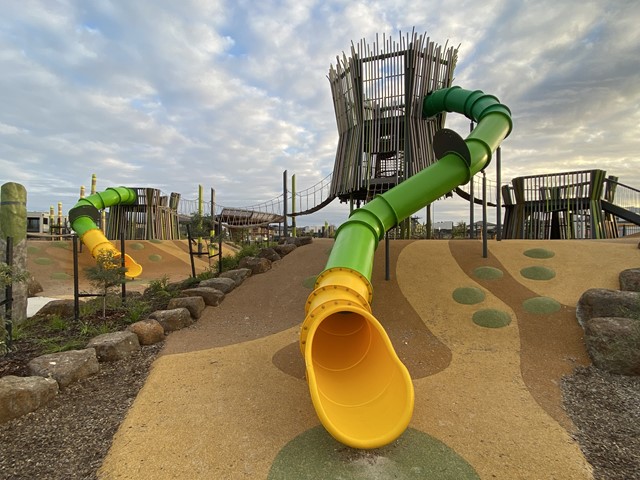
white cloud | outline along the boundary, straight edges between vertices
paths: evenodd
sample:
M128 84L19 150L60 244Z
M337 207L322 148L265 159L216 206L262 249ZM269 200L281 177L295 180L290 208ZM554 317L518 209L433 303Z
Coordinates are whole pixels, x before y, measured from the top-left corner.
M606 168L627 184L640 186L636 155L640 146L635 126L640 122L640 37L636 1L511 2L507 0L410 3L398 0L373 1L267 0L110 1L106 2L15 0L5 2L0 23L0 168L2 181L22 181L28 189L30 209L45 209L60 198L71 207L82 184L88 184L92 173L97 173L100 189L116 184L154 187L182 193L184 198L195 198L198 184L216 189L219 203L230 206L255 204L281 194L283 170L296 175L299 191L316 183L331 171L338 140L327 74L330 63L362 38L374 40L376 33L398 37L398 30L425 32L436 42L460 45L456 84L498 95L514 112L514 130L503 149L503 177L581 168ZM323 223L325 218L338 223L346 218L347 207L336 203L317 214L297 222ZM463 219L467 208L443 202L437 209ZM467 120L450 115L450 126L464 134L468 128Z

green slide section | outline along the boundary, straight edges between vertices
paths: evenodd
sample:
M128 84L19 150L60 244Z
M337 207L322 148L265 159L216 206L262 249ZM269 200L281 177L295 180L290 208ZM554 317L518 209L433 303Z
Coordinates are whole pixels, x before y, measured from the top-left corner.
M488 166L493 152L511 132L512 124L510 110L495 97L478 90L470 91L455 87L435 91L424 99L423 117L428 118L443 112L454 112L463 114L478 125L464 141L450 130L444 130L446 136L443 155L437 162L352 213L350 217L337 231L335 243L326 267L328 269L339 266L353 269L370 279L373 263L373 254L379 241L388 230L417 211L441 197L458 186L466 183L476 174Z
M414 404L414 389L408 370L398 357L386 332L371 310L372 288L370 283L375 249L387 230L417 211L470 179L489 164L492 153L512 129L510 111L495 98L480 91L469 91L454 87L433 92L424 99L423 116L427 118L448 111L461 113L478 123L466 141L449 129L438 130L432 145L439 161L352 213L349 218L337 231L334 245L325 269L317 278L314 290L308 298L300 334L300 348L305 359L306 373L311 399L319 419L327 431L337 440L351 447L365 449L378 448L394 441L406 430L412 416Z
M116 249L97 226L100 216L99 210L116 205L131 205L137 202L137 194L135 190L127 187L117 187L115 188L108 188L103 192L93 194L85 198L81 198L69 212L69 217L72 229L76 232L82 241L89 249L93 257L97 258L102 251L112 251L117 259L122 254ZM125 254L125 266L127 270L126 275L132 279L142 274L142 267L129 256Z

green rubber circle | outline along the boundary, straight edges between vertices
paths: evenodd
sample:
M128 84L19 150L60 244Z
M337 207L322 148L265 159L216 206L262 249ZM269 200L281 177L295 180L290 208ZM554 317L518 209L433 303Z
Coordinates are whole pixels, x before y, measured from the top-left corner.
M479 267L473 270L473 275L480 279L487 280L491 280L498 279L503 277L503 272L499 269L493 267L489 267L483 266L484 267Z
M544 259L551 258L555 256L554 252L546 249L540 248L534 248L524 251L524 255L531 258Z
M481 302L485 300L485 295L484 291L479 288L475 287L462 287L454 290L452 296L455 301L461 304L470 305L476 304Z
M554 313L560 310L561 304L557 301L551 298L547 297L533 297L523 302L523 307L528 313L539 314L549 314Z
M397 440L386 446L370 450L360 450L348 447L334 440L321 425L300 434L285 445L275 458L268 475L267 480L316 480L320 478L327 479L364 479L368 478L387 479L417 479L468 480L480 478L473 468L459 455L447 445L423 432L409 428Z
M501 328L511 324L511 316L506 312L495 309L483 309L474 313L472 318L473 322L479 326L487 328Z
M525 278L533 280L551 280L556 276L555 271L547 267L541 266L532 266L521 269L520 274Z

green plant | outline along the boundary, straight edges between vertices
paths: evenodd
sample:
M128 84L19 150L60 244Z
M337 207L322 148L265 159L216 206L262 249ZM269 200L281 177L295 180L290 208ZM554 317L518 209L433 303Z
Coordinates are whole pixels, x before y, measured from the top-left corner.
M62 318L58 315L52 315L48 321L48 327L51 331L56 332L63 331L68 328L68 324L66 320Z
M129 299L123 306L128 323L134 323L139 321L143 319L145 315L149 312L150 308L150 304L142 300L134 299Z
M85 270L87 277L95 288L99 289L103 300L102 307L102 316L106 319L106 308L107 296L115 287L124 283L125 279L126 268L121 266L121 261L119 256L111 250L103 250L96 256L96 265Z
M210 267L203 271L198 274L197 273L196 280L199 282L203 281L208 279L217 277L218 273L217 272L217 268Z

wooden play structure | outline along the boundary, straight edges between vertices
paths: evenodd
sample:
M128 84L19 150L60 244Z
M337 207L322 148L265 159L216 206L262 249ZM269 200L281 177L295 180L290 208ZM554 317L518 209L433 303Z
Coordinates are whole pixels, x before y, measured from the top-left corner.
M502 186L505 210L503 237L509 239L591 239L616 238L619 234L617 222L621 219L640 226L640 191L618 182L617 177L611 176L607 177L604 170L594 169L580 171L519 177L513 179L511 185Z
M137 195L137 200L135 204L131 205L120 204L111 206L106 217L105 232L106 237L112 240L119 239L122 231L124 238L130 240L169 240L180 239L178 212L178 206L180 199L180 193L172 193L168 196L162 194L160 190L152 188L135 188Z
M384 35L369 45L363 40L351 47L351 56L337 57L337 64L329 69L329 76L339 137L333 173L330 198L338 197L342 201L369 201L376 195L386 191L434 163L436 159L432 146L433 137L436 131L444 126L444 114L428 119L423 118L423 102L426 95L433 91L451 86L458 49L436 44L425 35L419 35L414 32L395 40Z

